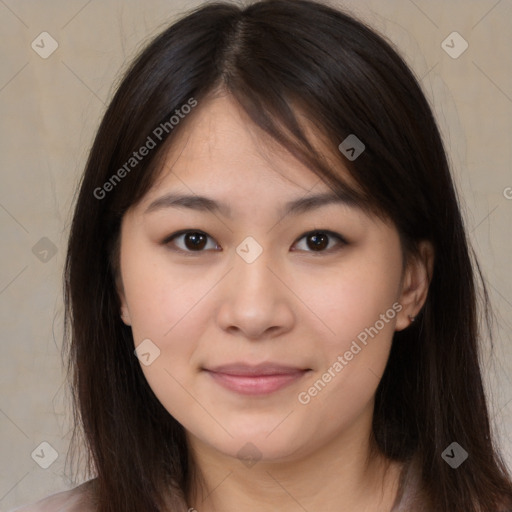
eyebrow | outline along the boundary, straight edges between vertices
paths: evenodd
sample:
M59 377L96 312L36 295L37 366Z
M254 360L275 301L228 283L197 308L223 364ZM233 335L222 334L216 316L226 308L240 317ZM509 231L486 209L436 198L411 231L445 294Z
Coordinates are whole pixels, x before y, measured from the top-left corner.
M168 208L184 208L199 211L209 212L213 214L220 214L227 218L232 219L231 209L225 204L208 197L197 195L192 195L172 193L168 193L154 200L147 208L143 214L146 214ZM322 194L306 196L298 199L287 202L280 211L281 216L290 215L297 215L332 204L339 204L353 208L361 208L361 206L354 196L346 192L335 193L333 192L322 193Z

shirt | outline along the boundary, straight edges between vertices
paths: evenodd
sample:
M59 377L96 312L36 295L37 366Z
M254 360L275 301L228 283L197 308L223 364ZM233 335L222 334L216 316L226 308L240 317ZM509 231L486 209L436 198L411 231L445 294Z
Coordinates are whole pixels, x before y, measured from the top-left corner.
M399 487L395 501L390 512L430 512L431 508L422 489L421 472L418 458L414 458L404 465L400 479Z
M95 508L92 504L92 497L90 493L91 485L94 480L90 480L72 489L53 494L36 502L13 509L7 512L95 512ZM392 508L390 512L409 512L413 510L416 512L429 512L423 496L421 492L421 483L418 462L413 460L404 465L396 498Z
M53 494L36 502L13 509L7 512L96 512L91 503L91 498L89 494L91 484L94 480L90 480L72 489Z

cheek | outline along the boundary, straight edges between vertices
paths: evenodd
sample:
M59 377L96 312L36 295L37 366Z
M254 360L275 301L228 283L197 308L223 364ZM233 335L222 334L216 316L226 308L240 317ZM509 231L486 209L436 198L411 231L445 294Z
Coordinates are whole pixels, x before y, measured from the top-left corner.
M143 373L150 387L160 402L171 415L186 428L192 428L189 422L203 422L208 425L208 417L202 417L202 412L190 393L193 388L195 375L192 359L202 332L204 332L206 315L202 312L200 299L206 294L208 282L203 278L193 279L176 272L172 273L157 261L144 258L142 253L141 258L128 263L125 269L128 277L125 288L130 310L134 348L148 338L154 345L157 357L147 366L140 362ZM195 411L193 416L189 411Z
M122 261L123 282L129 309L134 339L152 338L159 339L165 344L171 341L176 330L193 315L201 298L205 296L211 286L209 278L199 273L197 268L171 265L164 250L153 248L143 245L134 252L128 243Z
M373 318L372 322L362 323L360 319L351 319L345 323L338 322L336 342L323 345L323 353L322 364L301 389L302 394L297 397L298 402L312 415L325 419L332 426L328 428L335 430L341 425L348 426L357 419L373 399L388 360L394 331L392 318L394 310L387 316L388 324L383 320Z
M203 330L206 315L201 315L201 299L208 291L208 279L200 277L193 278L190 273L179 272L165 264L165 259L153 251L141 249L131 252L128 243L122 265L124 289L130 312L131 325L134 342L134 349L147 339L151 340L150 353L157 355L147 367L141 358L141 368L152 390L167 410L180 421L180 412L189 410L195 405L186 390L191 388L191 360Z
M311 405L328 418L349 421L361 411L373 397L386 366L393 337L397 313L402 307L397 301L401 267L394 251L381 252L378 258L360 253L358 261L339 269L332 277L328 284L310 296L316 313L329 328L329 335L321 339L322 363L303 390L308 396L302 396L304 401L310 400Z
M362 332L378 323L377 328L386 337L391 338L394 331L396 312L392 307L398 297L398 287L401 274L400 260L394 259L394 253L388 249L388 258L384 250L377 257L360 252L329 273L327 280L324 274L321 287L317 276L309 276L302 294L306 294L308 305L315 316L321 319L326 328L327 335L326 339L328 350L331 355L348 349L352 340ZM379 321L383 313L386 317L384 324Z
M180 356L173 351L173 364L170 364L165 352L163 349L160 356L149 366L142 365L142 370L146 379L148 384L158 400L167 411L171 415L182 425L187 429L192 430L198 425L210 425L211 419L204 408L198 407L198 403L189 390L193 390L192 381L187 377L186 367L186 363L180 364Z

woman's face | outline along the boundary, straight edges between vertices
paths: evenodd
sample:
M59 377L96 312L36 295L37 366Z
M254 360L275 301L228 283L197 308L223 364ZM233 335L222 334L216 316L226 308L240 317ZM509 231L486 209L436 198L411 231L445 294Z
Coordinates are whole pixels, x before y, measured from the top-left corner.
M402 257L397 229L376 218L370 218L354 206L327 200L302 202L332 191L313 173L288 154L274 147L241 113L228 96L198 106L195 116L173 145L164 172L143 200L123 216L120 259L123 319L131 328L146 379L163 406L184 426L193 445L243 459L292 460L335 441L369 433L374 395L386 364L394 331L408 326L407 314L415 314L418 295L406 273L402 282ZM302 207L287 211L287 206L297 201ZM182 194L193 198L178 200Z

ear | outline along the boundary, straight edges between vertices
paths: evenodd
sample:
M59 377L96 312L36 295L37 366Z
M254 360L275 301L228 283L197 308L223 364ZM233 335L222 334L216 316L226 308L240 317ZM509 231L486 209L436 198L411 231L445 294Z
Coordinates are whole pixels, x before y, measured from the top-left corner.
M120 314L122 320L127 326L131 326L131 319L128 306L126 300L123 283L119 273L117 273L115 281L116 285L116 290L118 294L121 303Z
M408 316L415 317L419 313L426 300L430 283L432 278L433 272L435 253L432 243L426 240L422 240L418 245L418 250L419 254L411 257L407 264L403 277L402 282L401 294L399 299L402 309L397 316L395 331L400 331L411 325L411 320Z

